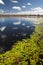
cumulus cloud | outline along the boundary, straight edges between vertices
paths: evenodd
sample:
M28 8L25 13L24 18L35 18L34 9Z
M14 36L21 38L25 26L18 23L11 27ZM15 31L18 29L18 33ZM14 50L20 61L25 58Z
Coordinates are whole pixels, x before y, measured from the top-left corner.
M30 5L28 6L32 5L32 4L28 2L27 5Z
M17 3L19 2L15 0L11 0L12 3Z
M4 6L4 1L2 0L0 0L0 4L3 4Z
M26 8L26 6L22 6L22 8Z
M39 7L35 7L37 8L31 8L31 9L34 14L38 14L42 15L43 13L43 8Z
M19 20L18 22L14 22L13 25L18 25L22 23L20 22Z
M26 15L30 14L35 15L33 14L37 15L38 14L43 15L43 8L39 7L34 7L36 8L31 8L31 10L29 11L23 11L16 13L19 14L28 14Z
M2 9L0 9L0 14L4 13L4 10Z
M6 28L6 26L4 26L0 28L1 31L4 31Z
M43 11L43 9L41 7L37 7L35 8L31 8L31 10L38 11Z
M21 7L13 6L12 9L21 10Z

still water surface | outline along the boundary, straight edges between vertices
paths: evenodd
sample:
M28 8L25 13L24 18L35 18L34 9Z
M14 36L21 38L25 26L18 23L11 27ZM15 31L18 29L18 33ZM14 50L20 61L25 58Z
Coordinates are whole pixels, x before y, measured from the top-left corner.
M11 48L12 44L18 41L19 40L21 40L27 38L31 35L34 30L35 26L36 22L35 24L34 17L33 19L29 18L10 18L6 17L8 18L0 18L0 48L2 48L3 46L4 50L7 50Z

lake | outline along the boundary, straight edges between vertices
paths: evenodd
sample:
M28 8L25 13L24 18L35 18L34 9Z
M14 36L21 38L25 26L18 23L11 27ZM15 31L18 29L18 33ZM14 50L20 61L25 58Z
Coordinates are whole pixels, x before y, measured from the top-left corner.
M6 17L4 18L0 18L0 47L2 50L0 50L1 53L2 51L3 49L5 51L11 49L12 45L19 40L26 39L24 38L29 38L32 33L34 32L35 26L40 24L43 23L38 21L40 20L39 18L37 22L37 18L21 18L15 17L17 18L13 17Z

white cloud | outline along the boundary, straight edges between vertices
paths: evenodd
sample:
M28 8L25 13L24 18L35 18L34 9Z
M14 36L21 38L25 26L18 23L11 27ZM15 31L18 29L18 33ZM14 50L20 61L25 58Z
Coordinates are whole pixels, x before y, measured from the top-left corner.
M4 31L6 28L6 26L4 26L0 28L1 31Z
M0 14L4 13L4 10L2 9L0 9Z
M35 7L37 8L31 8L31 9L34 14L38 14L42 15L43 13L43 8L39 7Z
M17 3L19 2L15 0L11 0L12 3Z
M4 6L4 4L3 0L0 0L0 4L3 4Z
M28 14L26 15L30 14L30 11L22 11L15 14Z
M26 26L28 28L31 26Z
M12 6L12 9L21 10L21 7L14 6L13 8Z
M39 7L34 7L36 8L31 8L31 10L29 11L23 11L16 13L19 14L28 14L26 15L30 14L35 15L33 14L37 15L38 14L43 15L43 8Z
M22 8L26 8L26 6L22 6Z
M37 7L35 8L31 8L31 10L38 11L43 11L43 9L41 7Z
M27 5L30 5L28 6L32 5L32 4L28 2Z
M20 22L19 20L18 22L14 22L13 25L18 25L22 23Z

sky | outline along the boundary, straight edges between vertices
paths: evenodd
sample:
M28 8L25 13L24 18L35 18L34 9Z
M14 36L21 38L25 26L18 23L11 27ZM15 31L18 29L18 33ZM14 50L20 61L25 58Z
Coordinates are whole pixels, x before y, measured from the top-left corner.
M11 13L24 14L43 14L43 0L0 0L0 13Z

